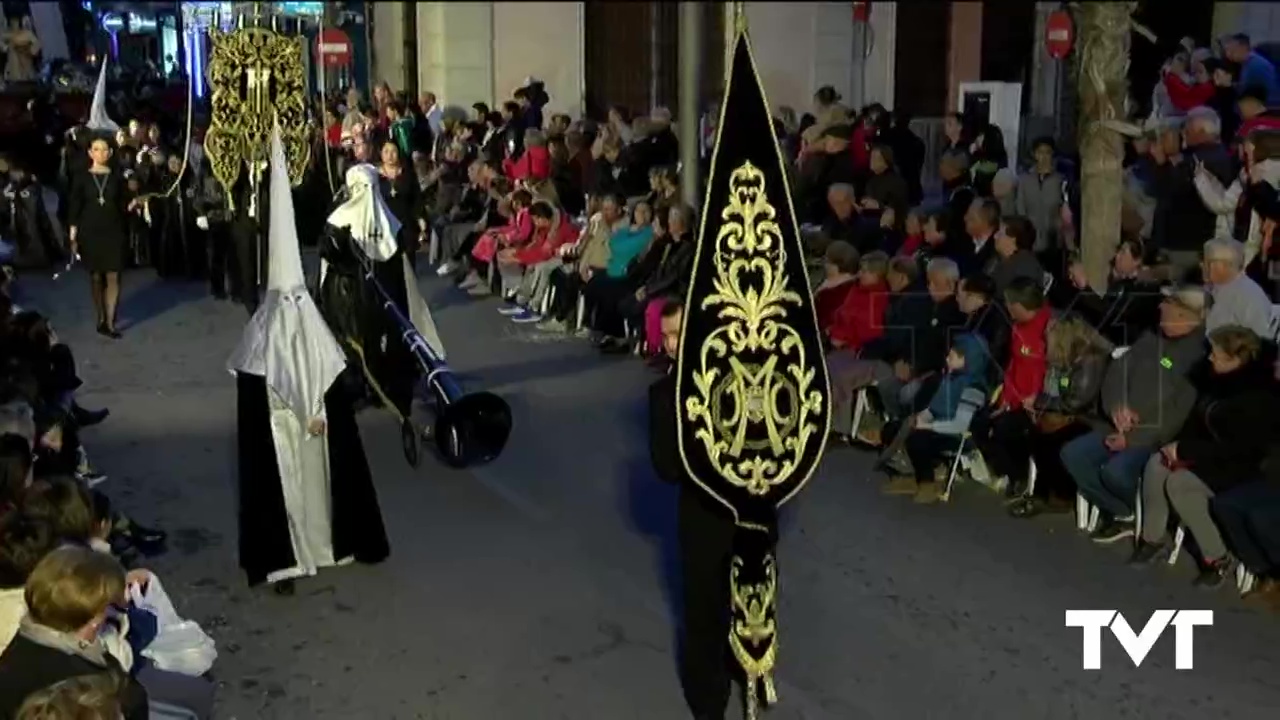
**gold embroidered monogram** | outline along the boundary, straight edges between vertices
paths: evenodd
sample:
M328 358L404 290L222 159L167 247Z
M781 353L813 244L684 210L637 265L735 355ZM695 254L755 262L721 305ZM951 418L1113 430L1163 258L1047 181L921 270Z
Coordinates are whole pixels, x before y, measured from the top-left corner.
M790 316L796 310L811 312L798 292L792 289L785 264L786 254L774 207L768 201L765 176L747 161L732 172L727 202L720 214L722 222L714 244L714 292L701 300L701 309L714 311L723 323L702 342L697 369L692 373L697 395L686 399L685 412L716 471L729 481L755 495L763 495L790 478L799 467L809 441L822 430L823 393L813 387L816 372ZM768 354L762 362L743 362L741 354Z

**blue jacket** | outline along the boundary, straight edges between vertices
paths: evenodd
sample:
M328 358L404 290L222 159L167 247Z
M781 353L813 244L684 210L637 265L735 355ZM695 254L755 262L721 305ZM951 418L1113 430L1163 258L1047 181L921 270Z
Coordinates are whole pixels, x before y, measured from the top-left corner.
M954 419L961 405L962 397L966 390L975 389L984 394L986 390L987 365L989 361L989 353L985 343L980 336L970 333L964 333L954 337L952 346L960 350L965 359L965 366L959 371L947 371L928 406L928 410L934 421L945 421Z
M1249 56L1241 65L1239 87L1241 91L1255 85L1265 88L1267 93L1266 103L1268 107L1280 104L1280 84L1277 80L1276 67L1266 58L1256 52L1251 52Z

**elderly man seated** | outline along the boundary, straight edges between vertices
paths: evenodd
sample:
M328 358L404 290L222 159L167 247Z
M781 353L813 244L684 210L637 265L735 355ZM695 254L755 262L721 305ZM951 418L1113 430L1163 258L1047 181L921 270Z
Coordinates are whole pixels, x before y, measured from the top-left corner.
M1226 325L1235 325L1247 328L1262 338L1269 338L1272 332L1270 328L1272 305L1266 292L1244 272L1245 262L1244 244L1230 238L1214 238L1204 244L1202 269L1207 288L1212 298L1212 306L1206 319L1206 329L1211 332Z
M1100 395L1101 410L1111 427L1084 435L1062 447L1061 458L1081 494L1100 510L1101 520L1092 537L1096 542L1109 543L1133 536L1135 501L1141 474L1153 452L1173 440L1195 403L1196 391L1189 376L1203 360L1206 353L1204 324L1207 311L1207 294L1199 287L1183 287L1171 291L1161 305L1158 329L1142 335L1124 356L1109 366Z

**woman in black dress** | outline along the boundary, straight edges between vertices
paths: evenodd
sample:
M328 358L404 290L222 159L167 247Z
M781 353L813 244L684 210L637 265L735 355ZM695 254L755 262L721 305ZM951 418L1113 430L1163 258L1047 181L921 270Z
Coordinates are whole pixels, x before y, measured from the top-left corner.
M70 247L73 257L79 255L90 274L92 298L96 312L98 333L114 339L121 337L116 327L116 313L120 295L120 274L124 266L127 244L127 214L133 210L138 201L130 199L123 177L110 167L111 148L105 138L98 137L91 140L88 152L91 163L87 171L70 186L68 215Z
M397 238L398 252L406 255L412 267L416 267L415 258L420 246L420 235L425 224L420 189L416 175L394 142L388 140L382 144L380 151L379 184L384 202L401 225Z

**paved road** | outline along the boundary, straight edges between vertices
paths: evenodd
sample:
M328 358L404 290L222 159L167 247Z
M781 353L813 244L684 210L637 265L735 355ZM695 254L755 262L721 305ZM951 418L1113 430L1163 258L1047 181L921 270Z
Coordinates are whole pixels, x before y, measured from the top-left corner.
M386 565L333 570L302 584L293 600L247 589L236 567L232 477L234 392L223 365L246 319L239 308L207 298L196 286L161 283L141 270L126 278L126 339L111 343L94 334L82 275L55 282L31 274L21 279L23 299L49 313L81 359L86 407L110 406L112 418L85 438L93 458L112 478L103 487L136 516L169 529L172 551L152 562L185 613L202 623L219 641L220 718L353 718L377 720L648 720L685 718L673 661L672 601L674 493L650 473L643 433L642 389L650 379L635 360L601 358L573 342L532 342L531 332L505 324L488 304L469 303L450 288L424 282L454 362L468 384L496 389L513 404L517 425L506 456L486 468L463 473L427 462L415 472L402 459L396 429L384 415L366 414L361 421L394 551ZM1206 594L1189 588L1190 568L1125 568L1123 550L1094 548L1063 520L1022 523L1006 519L987 490L967 486L950 506L923 507L878 495L863 452L836 451L788 512L782 538L781 704L769 716L782 719L945 718L1264 718L1280 706L1280 622L1246 609L1226 591ZM1119 608L1136 625L1157 608L1211 608L1217 624L1196 634L1196 670L1174 671L1172 632L1159 642L1142 668L1135 670L1112 638L1103 639L1103 672L1080 671L1081 631L1062 627L1066 608Z

